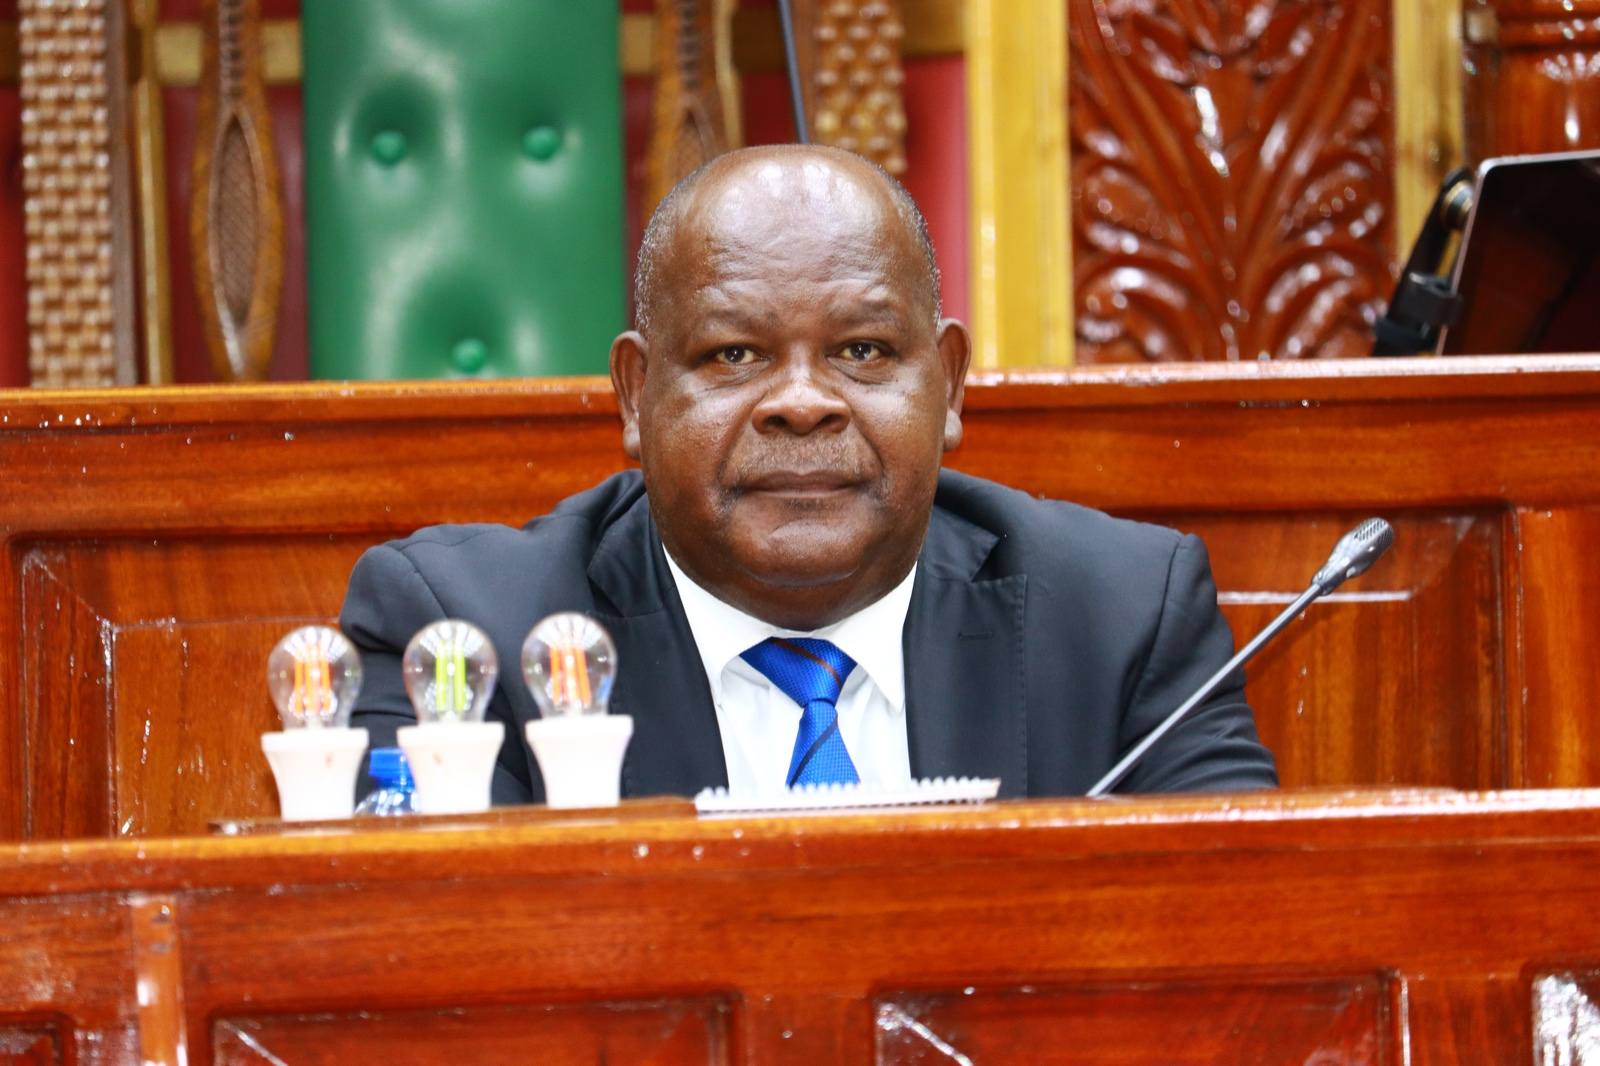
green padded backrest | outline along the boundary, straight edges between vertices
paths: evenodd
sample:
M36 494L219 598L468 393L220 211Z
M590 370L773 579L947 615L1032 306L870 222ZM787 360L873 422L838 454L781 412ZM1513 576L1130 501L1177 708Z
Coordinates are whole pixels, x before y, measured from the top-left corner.
M311 374L315 377L369 379L605 372L610 341L625 324L623 192L617 4L592 0L303 0L302 29Z

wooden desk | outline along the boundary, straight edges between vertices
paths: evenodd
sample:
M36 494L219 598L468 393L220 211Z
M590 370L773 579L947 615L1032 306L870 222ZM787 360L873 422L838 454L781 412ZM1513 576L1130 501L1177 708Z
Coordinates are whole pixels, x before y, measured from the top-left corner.
M450 830L413 828L277 837L47 843L6 847L0 860L0 1047L43 1063L208 1062L692 1063L1285 1063L1398 1064L1586 1062L1600 1036L1599 792L1412 793L1040 802L882 814L707 820L667 812Z
M1390 516L1401 536L1390 559L1315 608L1252 667L1249 693L1287 784L1304 786L1402 784L1474 788L1600 786L1600 730L1593 709L1600 668L1600 357L1526 357L1145 368L982 377L967 389L967 440L950 464L1035 492L1175 524L1204 535L1236 635L1256 629L1299 591L1345 527L1375 511ZM519 523L623 466L613 400L604 381L571 381L0 393L0 773L23 786L0 791L0 839L191 833L218 815L271 815L276 800L256 736L276 722L261 679L267 650L292 625L335 615L351 564L364 546L432 522L463 519Z

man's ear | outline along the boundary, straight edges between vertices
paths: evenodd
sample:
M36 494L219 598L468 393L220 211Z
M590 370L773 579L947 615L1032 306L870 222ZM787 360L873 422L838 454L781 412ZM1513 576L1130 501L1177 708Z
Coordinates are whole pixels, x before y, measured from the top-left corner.
M961 418L965 381L970 365L972 345L969 332L959 320L948 318L940 320L937 329L937 345L940 359L944 368L947 393L947 406L944 431L944 451L951 451L961 443L963 432Z
M628 331L621 334L614 340L610 354L610 373L623 425L623 447L626 455L635 460L640 460L640 441L639 410L646 377L647 361L646 341L638 331Z

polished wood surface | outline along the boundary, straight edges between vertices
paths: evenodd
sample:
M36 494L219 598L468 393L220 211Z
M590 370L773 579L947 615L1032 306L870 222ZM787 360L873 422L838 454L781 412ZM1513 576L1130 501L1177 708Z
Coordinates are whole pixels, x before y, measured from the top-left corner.
M1493 156L1600 148L1600 72L1592 61L1600 38L1600 3L1595 0L1464 0L1463 11L1465 70L1464 89L1468 157L1478 161Z
M479 826L338 830L260 837L29 844L0 849L0 1048L35 1048L36 1061L97 1063L525 1062L1002 1064L1265 1063L1418 1064L1590 1061L1599 1029L1600 933L1593 916L1593 872L1600 867L1600 794L1403 792L1013 803L889 812L713 819L662 813L616 820L592 813Z
M1374 512L1390 517L1401 536L1390 558L1310 611L1250 668L1249 696L1288 786L1431 785L1470 788L1600 785L1600 738L1593 712L1600 520L1600 360L1578 356L1141 368L980 377L967 389L966 440L950 465L1028 490L1198 531L1209 544L1224 609L1240 641L1299 593L1343 529ZM520 523L623 466L613 397L603 380L0 394L0 558L7 568L0 606L0 764L18 787L0 792L0 835L11 839L195 832L213 818L271 815L276 800L255 738L276 721L260 673L268 650L289 627L335 616L350 567L364 546L440 520Z

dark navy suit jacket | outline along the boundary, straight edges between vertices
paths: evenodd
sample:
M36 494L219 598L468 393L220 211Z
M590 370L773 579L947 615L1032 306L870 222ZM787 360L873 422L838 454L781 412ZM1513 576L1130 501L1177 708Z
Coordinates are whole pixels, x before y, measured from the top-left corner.
M903 633L910 765L914 777L961 775L1000 778L1003 797L1080 795L1232 655L1232 634L1219 612L1205 549L1197 538L1062 502L1042 501L994 483L942 471ZM370 729L374 747L392 744L395 728L414 721L401 679L400 656L415 631L445 616L470 620L490 635L500 662L500 683L486 714L508 725L492 791L496 803L542 801L544 786L521 727L538 712L520 676L520 644L536 622L553 611L580 611L599 619L615 639L620 667L610 709L634 717L635 731L623 768L623 795L689 794L727 780L710 688L661 546L638 472L615 475L520 529L494 525L439 526L367 551L354 570L339 623L361 652L366 676L352 723ZM1231 790L1275 786L1274 760L1258 739L1239 673L1149 753L1119 791Z

